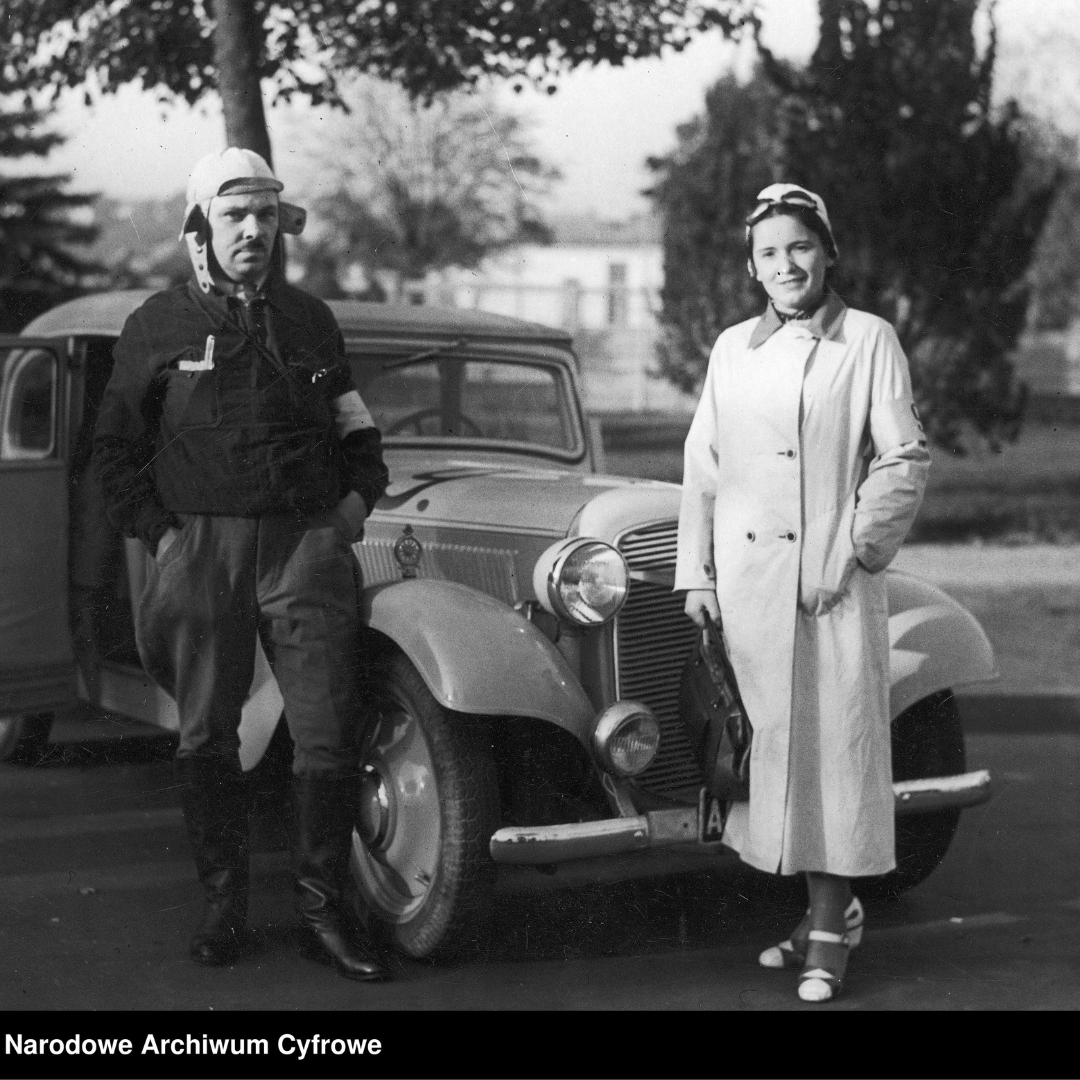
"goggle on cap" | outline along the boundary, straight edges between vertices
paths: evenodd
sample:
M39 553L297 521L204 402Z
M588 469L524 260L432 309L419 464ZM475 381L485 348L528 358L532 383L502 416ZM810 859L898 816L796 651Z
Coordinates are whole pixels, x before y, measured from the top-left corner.
M749 238L751 229L764 215L771 208L780 205L802 206L812 210L825 227L835 249L836 245L826 207L820 196L798 185L786 183L777 183L767 187L758 193L756 205L746 219L746 237Z
M262 191L282 192L284 186L275 176L265 160L253 151L236 147L229 147L223 151L206 155L196 163L187 186L185 216L179 239L183 240L186 234L200 230L201 219L207 214L210 200L216 196L243 194ZM302 232L306 221L306 211L299 207L279 200L279 228L281 232L296 235Z

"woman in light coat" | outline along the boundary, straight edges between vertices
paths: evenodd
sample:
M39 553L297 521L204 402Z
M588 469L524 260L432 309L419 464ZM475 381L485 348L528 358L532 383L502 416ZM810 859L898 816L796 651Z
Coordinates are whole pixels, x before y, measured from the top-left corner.
M753 735L749 802L732 806L723 838L747 863L771 873L806 873L811 908L787 940L760 955L765 967L800 967L799 997L825 1001L839 993L849 950L861 940L863 911L849 889L851 877L884 874L895 867L894 804L891 782L888 610L883 570L891 561L914 520L924 490L930 459L912 396L908 364L892 326L871 314L850 309L825 284L837 254L826 209L819 197L794 184L775 184L762 191L747 224L748 267L769 296L766 313L722 332L711 354L702 396L687 438L675 588L687 591L686 613L701 626L704 611L722 622Z

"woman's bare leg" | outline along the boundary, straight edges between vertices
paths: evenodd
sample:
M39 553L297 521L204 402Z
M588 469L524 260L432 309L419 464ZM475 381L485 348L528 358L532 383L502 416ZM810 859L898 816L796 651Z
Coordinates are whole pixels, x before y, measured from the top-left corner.
M810 900L809 929L825 931L835 934L843 934L846 930L844 913L851 901L850 879L823 873L806 873ZM846 968L848 953L847 946L832 943L810 940L807 944L804 973L820 968L829 971L838 979L842 979Z
M797 964L814 967L828 963L830 967L835 967L835 952L828 957L821 955L825 950L816 943L814 961L812 965L806 965L809 943L808 936L811 930L823 930L839 934L846 931L845 913L851 902L850 881L846 878L820 873L806 873L810 903L809 909L793 930L788 941L764 951L758 959L763 966L772 968L789 967Z
M825 873L809 872L806 875L809 897L810 919L809 929L829 931L835 933L843 933L845 929L844 913L851 901L850 879Z

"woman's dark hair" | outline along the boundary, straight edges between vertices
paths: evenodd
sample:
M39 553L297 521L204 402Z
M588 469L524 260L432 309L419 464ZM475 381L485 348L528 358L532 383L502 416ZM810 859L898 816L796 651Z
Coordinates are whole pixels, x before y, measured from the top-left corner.
M746 237L747 260L753 265L753 228L767 218L778 216L789 216L798 220L819 237L827 254L833 259L837 259L837 250L833 239L824 223L810 207L791 204L775 204L761 214L750 228Z

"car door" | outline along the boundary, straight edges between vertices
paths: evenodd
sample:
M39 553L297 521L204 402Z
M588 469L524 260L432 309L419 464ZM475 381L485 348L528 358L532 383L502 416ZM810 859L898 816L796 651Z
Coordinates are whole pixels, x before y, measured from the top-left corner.
M66 449L70 359L76 345L65 340L22 338L0 334L0 715L49 712L71 701L74 695L74 660L68 622L68 499Z

